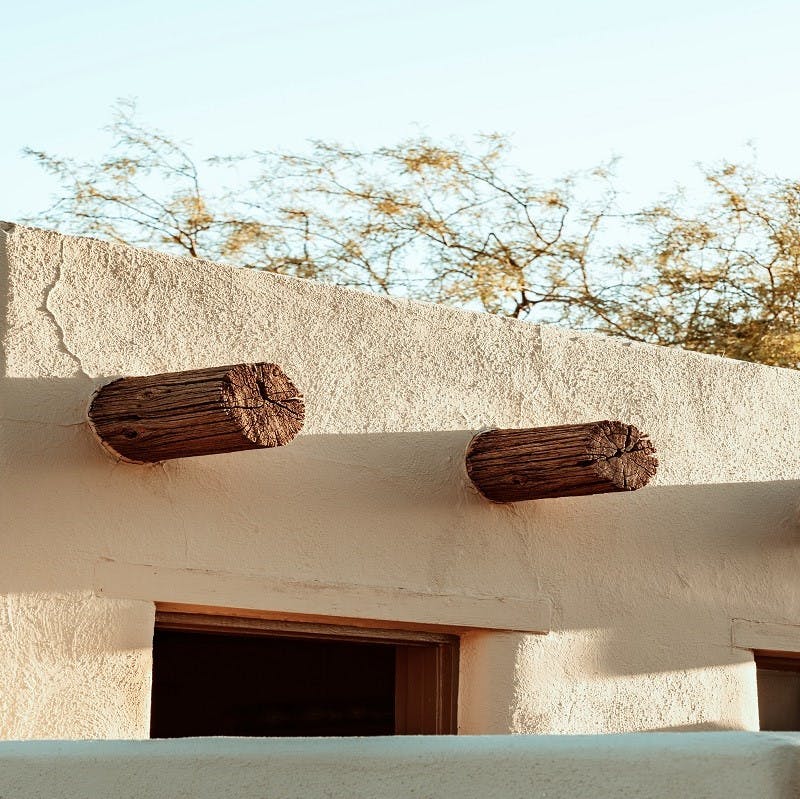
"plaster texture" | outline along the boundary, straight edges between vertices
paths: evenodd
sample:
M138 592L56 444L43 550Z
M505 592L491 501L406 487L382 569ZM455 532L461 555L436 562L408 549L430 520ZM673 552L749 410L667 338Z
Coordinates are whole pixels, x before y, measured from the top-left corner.
M88 796L113 796L119 799L168 799L172 797L261 799L265 796L304 799L343 797L414 796L473 799L614 799L634 796L638 799L670 799L687 796L703 799L795 799L800 791L800 735L697 734L659 735L528 737L478 737L327 739L185 739L177 741L120 742L32 742L0 744L0 794L21 799L82 799Z
M0 676L0 738L140 738L149 735L152 628L154 612L153 603L98 600L89 591L64 595L41 592L0 596Z
M3 690L28 696L26 709L3 712L1 736L144 736L153 601L264 611L462 626L460 732L592 733L666 729L757 729L756 675L750 650L731 645L733 618L790 630L800 624L800 373L394 299L7 224L0 235L3 278L2 558L0 584L17 609L14 625L0 624ZM279 363L306 395L306 427L284 448L189 459L148 466L116 462L98 445L85 421L92 391L114 377L261 360ZM464 451L474 431L489 426L520 427L607 419L630 421L653 437L662 465L653 484L640 492L497 506L478 496L464 473ZM74 649L54 649L54 659L83 665L61 675L59 692L26 692L27 662L43 663L50 638L74 642ZM72 602L82 609L89 633L76 636ZM114 713L96 710L104 702L122 704Z

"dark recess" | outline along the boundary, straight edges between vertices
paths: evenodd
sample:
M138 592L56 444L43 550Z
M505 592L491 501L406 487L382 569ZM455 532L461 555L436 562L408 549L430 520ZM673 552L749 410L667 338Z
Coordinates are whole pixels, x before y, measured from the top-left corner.
M154 639L151 738L227 735L232 736L325 736L392 735L395 731L395 645L384 643L209 633L156 629Z

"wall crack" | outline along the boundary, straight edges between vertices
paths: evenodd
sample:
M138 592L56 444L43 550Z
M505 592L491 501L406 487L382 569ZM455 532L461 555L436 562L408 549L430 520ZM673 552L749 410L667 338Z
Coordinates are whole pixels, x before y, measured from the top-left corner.
M84 369L81 358L68 346L64 331L55 313L50 305L50 299L53 292L58 286L62 278L62 266L64 262L64 239L62 238L54 279L44 288L42 303L38 309L50 319L55 327L59 350L65 354L75 363L79 375L91 379Z

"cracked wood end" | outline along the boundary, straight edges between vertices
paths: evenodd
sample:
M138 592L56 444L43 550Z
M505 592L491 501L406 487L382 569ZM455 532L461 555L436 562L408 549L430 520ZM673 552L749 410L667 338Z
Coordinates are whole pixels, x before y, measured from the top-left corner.
M466 457L467 473L479 492L489 499L498 502L505 502L636 490L645 486L656 472L658 463L652 441L634 426L617 421L600 421L591 423L524 429L496 429L480 433L471 440Z
M176 458L286 445L300 431L304 418L304 402L296 387L277 365L267 363L232 365L139 377L126 377L114 381L101 388L93 399L89 412L89 420L104 446L123 459L136 462L156 462Z

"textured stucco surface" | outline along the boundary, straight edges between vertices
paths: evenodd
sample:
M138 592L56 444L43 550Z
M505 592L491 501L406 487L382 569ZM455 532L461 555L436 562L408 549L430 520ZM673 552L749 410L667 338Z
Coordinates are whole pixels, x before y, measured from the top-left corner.
M89 593L64 595L40 592L0 596L0 738L146 738L149 733L151 655L153 603L98 600Z
M495 607L489 627L504 627L502 599L514 598L513 629L519 629L519 608L530 607L530 630L551 630L547 635L475 631L463 636L460 725L462 732L610 732L652 729L757 728L755 676L751 654L730 644L732 618L782 625L800 625L800 373L358 293L307 282L8 225L0 244L4 273L3 483L1 584L19 606L32 603L13 635L39 637L37 602L53 601L50 626L72 630L72 616L57 604L76 601L102 625L111 613L120 638L142 643L151 627L152 600L291 612L300 597L306 613L330 614L332 590L338 597L335 616L363 616L363 596L379 596L384 619L413 593L415 621L437 623L448 597ZM252 360L276 361L306 394L307 427L289 447L140 466L116 462L98 446L86 424L86 408L95 388L118 375L151 373ZM464 475L463 454L472 433L485 426L529 426L594 420L619 417L652 434L662 466L654 483L642 492L498 506L479 498ZM107 679L128 693L128 735L142 735L141 715L148 689L146 651L88 638L86 685ZM93 714L88 696L63 705L50 696L4 732L8 736L36 736L46 716ZM75 734L117 735L116 723L74 721ZM113 662L128 663L124 677L102 653L136 651ZM0 627L0 652L12 662L8 625Z
M344 797L412 796L474 799L615 799L634 796L640 799L672 799L691 796L701 799L795 799L800 791L800 736L733 733L691 734L683 736L661 735L526 737L477 737L337 739L185 739L181 741L115 742L42 742L0 743L0 794L18 799L81 799L88 796L146 799L234 797L238 799Z

